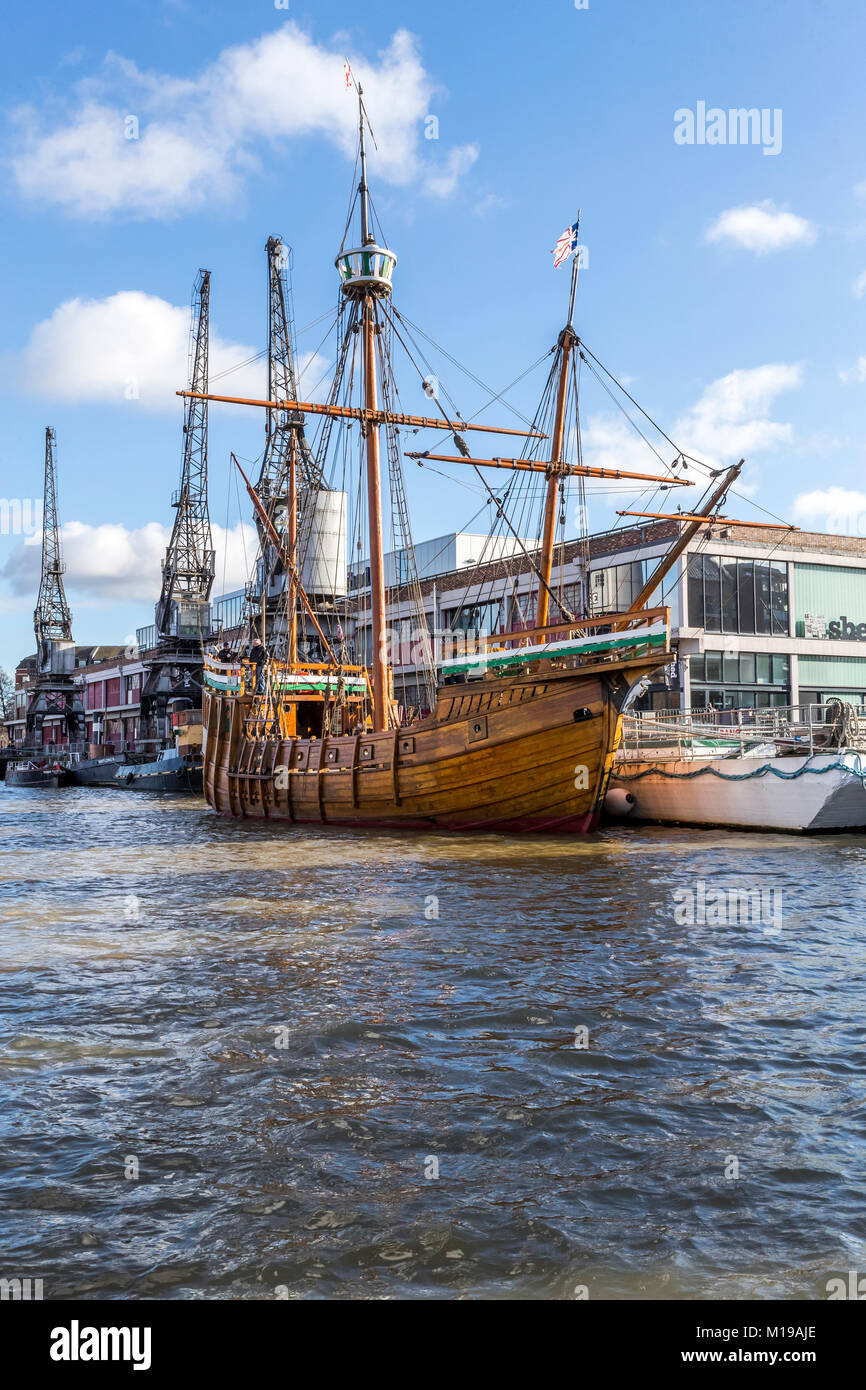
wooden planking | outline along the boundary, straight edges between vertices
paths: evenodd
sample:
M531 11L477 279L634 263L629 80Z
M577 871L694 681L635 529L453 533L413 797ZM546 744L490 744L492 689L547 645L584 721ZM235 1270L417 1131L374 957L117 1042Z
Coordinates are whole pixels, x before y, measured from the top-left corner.
M436 715L405 730L319 740L245 739L242 723L253 701L212 695L207 702L209 724L221 730L228 706L231 710L230 738L208 743L205 787L209 802L224 813L315 823L398 824L426 826L440 822L456 827L590 822L606 789L621 724L605 678L626 670L634 678L657 665L655 654L648 658L569 672L546 672L480 681L477 690L463 685L440 690ZM275 768L289 767L288 791L277 792L273 780ZM576 767L588 767L588 788L575 787ZM592 717L575 723L574 711L589 708ZM473 719L487 722L478 732L472 729ZM403 753L401 739L412 745Z
M511 816L522 810L530 814L552 784L558 786L564 813L576 814L591 810L597 796L601 769L602 721L597 718L582 724L539 731L508 746L477 747L469 754L454 754L435 763L400 769L402 814L407 820L445 816L460 818L483 812L485 818L494 813ZM393 768L360 768L356 794L353 771L319 771L318 758L313 758L308 772L289 775L291 805L298 819L320 822L328 817L364 820L381 816L384 809L398 807L393 795ZM257 788L245 777L241 766L238 781L245 783L247 814L259 815L264 810ZM576 764L585 764L589 772L589 788L578 795L573 788ZM274 804L273 815L280 816L289 809ZM273 744L274 766L283 765Z

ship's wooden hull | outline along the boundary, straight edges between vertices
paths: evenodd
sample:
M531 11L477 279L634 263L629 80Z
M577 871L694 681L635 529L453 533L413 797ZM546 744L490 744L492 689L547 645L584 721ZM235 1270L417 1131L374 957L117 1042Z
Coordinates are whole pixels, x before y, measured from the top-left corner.
M620 706L630 684L658 665L658 656L576 670L481 681L440 688L435 715L422 723L385 733L311 740L256 737L254 697L230 697L214 691L205 696L204 794L210 806L224 815L295 823L479 832L588 832L596 828L620 732Z

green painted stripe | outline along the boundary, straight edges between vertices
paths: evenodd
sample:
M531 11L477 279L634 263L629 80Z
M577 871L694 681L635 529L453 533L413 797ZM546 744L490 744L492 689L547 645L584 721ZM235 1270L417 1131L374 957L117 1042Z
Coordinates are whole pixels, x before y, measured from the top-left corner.
M552 644L549 649L531 649L522 651L479 653L443 663L443 672L485 666L500 667L528 663L543 659L555 659L572 655L589 654L640 646L665 646L667 641L666 633L647 632L639 635L627 635L617 638L605 637L595 640L591 639L567 644Z
M301 684L275 684L274 689L280 693L299 694L313 692L323 692L330 691L336 695L337 686L335 682L308 682ZM344 690L349 693L365 693L367 683L359 682L354 683L344 682Z
M332 691L336 694L337 684L335 680L327 681L299 677L294 679L287 678L274 685L274 689L282 693L297 694ZM226 677L205 671L205 682L213 688L223 692L236 693L240 690L240 680ZM351 694L366 693L367 683L360 678L351 678L343 681L343 689Z

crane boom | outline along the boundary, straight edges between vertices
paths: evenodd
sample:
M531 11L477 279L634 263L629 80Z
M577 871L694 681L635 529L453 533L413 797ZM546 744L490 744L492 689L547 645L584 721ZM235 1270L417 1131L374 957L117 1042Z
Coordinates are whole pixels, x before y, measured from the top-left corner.
M72 642L71 614L66 598L62 576L64 571L57 508L55 448L57 435L52 427L46 427L45 436L42 555L40 584L34 621L39 669L49 669L52 641Z
M268 265L268 399L274 401L297 400L297 386L291 333L291 303L287 273L290 251L279 237L271 236L266 245ZM274 509L283 510L285 503L291 435L296 436L299 479L302 486L314 486L317 482L315 464L304 434L304 413L275 407L268 409L266 416L266 444L256 492L272 520Z
M79 736L84 726L84 712L81 687L75 680L75 649L70 611L65 594L56 483L56 436L53 427L45 429L43 525L40 586L33 620L37 647L37 662L35 678L29 688L25 713L25 727L28 740L41 740L43 726L47 718L56 727L58 717L62 718L62 738L70 742Z
M214 555L208 505L208 405L201 395L207 393L208 380L210 271L199 271L194 293L190 362L190 390L199 394L187 397L183 430L183 461L180 487L173 500L176 511L171 537L162 566L162 588L156 611L156 624L160 640L189 636L206 636L209 629L209 602L214 575Z

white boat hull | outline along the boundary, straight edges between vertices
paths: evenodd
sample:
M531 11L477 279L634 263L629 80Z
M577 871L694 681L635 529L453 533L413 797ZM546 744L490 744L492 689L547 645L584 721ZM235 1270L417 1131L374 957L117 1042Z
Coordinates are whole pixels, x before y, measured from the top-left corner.
M616 763L609 787L632 794L636 803L629 818L664 823L800 832L866 828L866 759L854 752L844 751L800 757L727 758L674 761L625 759Z

